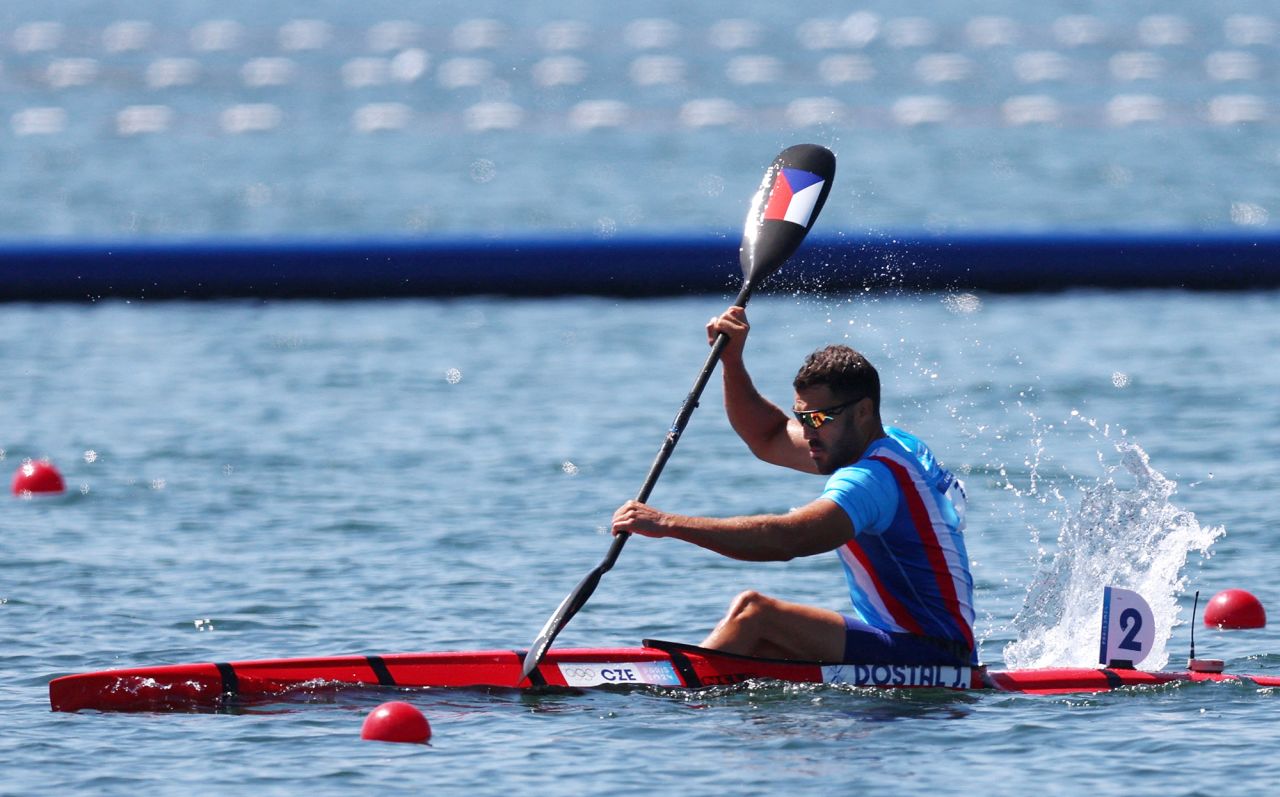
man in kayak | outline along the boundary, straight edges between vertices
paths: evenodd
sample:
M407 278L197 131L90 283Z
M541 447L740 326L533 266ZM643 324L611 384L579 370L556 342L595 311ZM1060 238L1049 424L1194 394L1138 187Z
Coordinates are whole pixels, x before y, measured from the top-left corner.
M757 457L769 463L830 477L820 498L785 514L717 518L676 515L632 500L614 512L613 532L679 539L739 560L775 562L837 550L845 571L854 611L852 616L747 591L738 596L701 646L751 656L813 661L900 664L974 664L977 660L973 632L973 583L963 537L964 492L960 482L942 467L925 444L907 432L881 424L879 372L859 353L847 346L829 346L810 354L794 379L794 408L790 415L759 394L743 362L743 352L749 329L744 308L733 307L707 325L709 341L722 332L730 337L722 357L726 412L733 428Z

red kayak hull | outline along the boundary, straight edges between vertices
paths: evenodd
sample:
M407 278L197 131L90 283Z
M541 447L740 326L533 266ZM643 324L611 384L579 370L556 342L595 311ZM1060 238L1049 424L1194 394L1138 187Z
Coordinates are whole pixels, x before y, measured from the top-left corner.
M606 686L701 688L758 680L806 683L833 683L872 688L923 688L1045 694L1101 692L1131 686L1153 686L1180 681L1240 681L1261 686L1280 686L1280 676L1252 676L1182 671L1148 672L1138 670L1070 668L1015 671L989 671L984 667L958 667L946 665L827 665L736 656L682 644L646 640L644 648L552 649L529 680L519 681L523 651L509 650L391 654L168 665L75 674L56 678L48 686L53 711L210 711L230 705L256 704L343 686L385 686L415 688L588 688Z

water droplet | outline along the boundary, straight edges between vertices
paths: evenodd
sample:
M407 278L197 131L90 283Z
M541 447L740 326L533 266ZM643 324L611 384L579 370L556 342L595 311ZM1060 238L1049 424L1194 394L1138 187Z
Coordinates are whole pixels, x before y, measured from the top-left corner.
M572 462L567 460L562 463L562 470L565 474L572 475L577 475L579 472L579 467Z
M699 182L699 186L703 193L710 197L717 197L723 194L725 187L725 181L723 177L714 174L710 174L703 177Z
M86 450L83 455L84 461L89 464L96 462L98 455L96 451L92 450Z
M451 368L446 371L445 375L446 381L450 384L456 384L460 382L462 378L462 374L460 370L456 368Z
M1128 386L1130 379L1128 375L1122 372L1116 371L1111 375L1111 381L1116 388L1123 388Z
M1254 203L1242 202L1236 202L1232 204L1230 213L1232 222L1241 226L1265 226L1269 218L1269 212L1263 207Z
M982 306L981 298L971 293L961 293L946 296L943 300L944 306L950 311L957 314L971 314L980 310Z
M244 189L243 200L246 205L250 207L261 207L267 205L272 201L273 192L270 186L260 182L249 185Z
M493 180L496 176L496 167L493 161L486 159L477 159L471 165L471 178L477 183L487 183Z
M1115 187L1120 187L1128 185L1133 182L1133 175L1131 170L1123 166L1115 164L1111 164L1103 170L1103 178L1108 185Z

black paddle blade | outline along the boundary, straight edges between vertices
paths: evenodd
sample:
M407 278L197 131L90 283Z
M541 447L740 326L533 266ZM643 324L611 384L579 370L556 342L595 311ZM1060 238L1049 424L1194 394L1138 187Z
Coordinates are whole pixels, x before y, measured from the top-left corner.
M815 222L829 194L833 182L836 163L834 154L822 146L809 144L791 146L781 152L766 171L760 187L754 197L746 220L740 252L740 261L743 274L748 282L757 284L773 273L796 251Z
M561 603L557 609L547 621L523 659L522 670L518 683L524 681L535 670L560 631L588 600L599 584L604 571L600 566L591 571Z

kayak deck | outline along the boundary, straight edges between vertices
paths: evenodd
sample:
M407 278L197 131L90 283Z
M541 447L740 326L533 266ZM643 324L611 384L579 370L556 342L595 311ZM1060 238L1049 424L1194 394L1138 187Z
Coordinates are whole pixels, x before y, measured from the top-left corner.
M692 689L735 684L751 680L840 684L876 688L981 689L1033 694L1101 692L1128 686L1153 686L1178 681L1242 681L1260 686L1280 686L1280 676L1251 676L1183 671L1148 672L1136 670L1075 668L990 672L984 666L852 664L825 664L744 657L677 643L647 640L641 648L552 649L528 680L519 681L524 651L508 650L390 654L166 665L75 674L56 678L49 685L51 709L55 711L184 711L217 709L231 702L248 703L269 702L311 689L339 686L389 686L413 688L588 688L604 686L650 686Z

